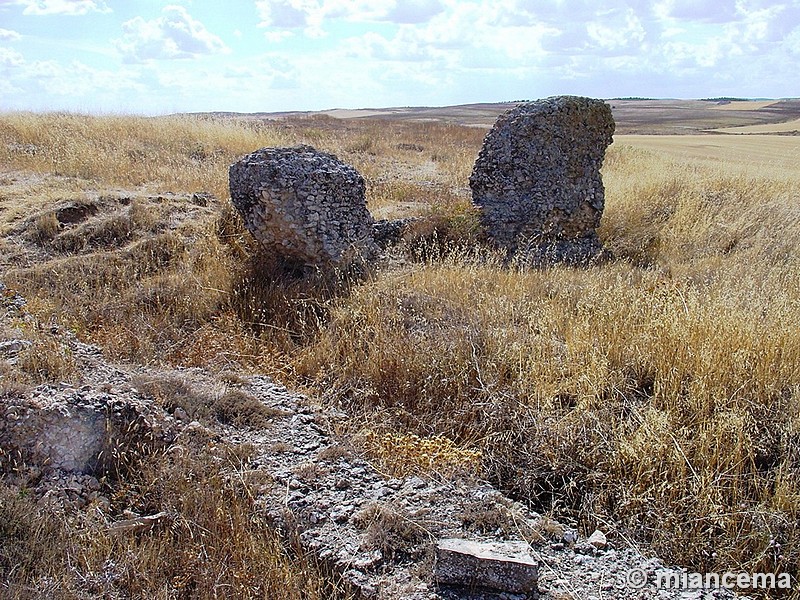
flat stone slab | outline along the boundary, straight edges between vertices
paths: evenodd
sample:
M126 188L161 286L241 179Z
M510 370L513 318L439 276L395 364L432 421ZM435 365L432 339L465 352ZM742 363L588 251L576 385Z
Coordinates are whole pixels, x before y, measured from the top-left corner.
M530 556L528 543L523 541L481 542L463 539L443 539L438 542L436 549L436 562L433 576L438 584L477 588L484 588L501 592L522 593L529 594L537 591L538 575L538 563Z

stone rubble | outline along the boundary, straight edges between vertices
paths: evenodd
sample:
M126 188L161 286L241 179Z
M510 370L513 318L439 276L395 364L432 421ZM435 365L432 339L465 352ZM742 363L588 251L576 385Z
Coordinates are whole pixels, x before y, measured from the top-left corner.
M251 467L268 473L271 483L262 488L259 501L277 528L286 534L299 533L300 543L338 571L367 598L383 600L429 600L444 598L451 600L520 600L537 597L542 600L585 599L593 596L610 600L703 600L736 598L729 590L698 591L656 589L656 574L676 571L632 548L607 543L605 548L596 547L570 529L559 527L558 540L540 532L553 529L545 518L504 496L486 483L460 479L448 481L425 480L417 476L387 479L363 458L348 450L345 442L328 433L345 415L336 410L313 408L305 397L293 394L265 377L250 377L245 389L273 407L289 414L274 431L227 432L228 439L262 448ZM436 544L441 540L453 538L488 543L530 541L529 555L538 563L538 593L524 594L507 591L436 585L433 576ZM465 514L476 507L489 512L497 508L509 516L511 536L501 532L479 533L470 527ZM634 589L627 584L628 573L640 568L647 576L647 586Z
M420 221L420 217L406 217L397 219L384 219L376 220L373 225L373 238L375 242L381 250L385 250L390 246L396 245L402 241L404 235L414 223Z
M242 217L247 229L262 246L291 261L318 267L345 267L353 263L371 261L378 252L372 236L373 219L366 207L364 178L353 167L338 160L336 156L315 150L312 146L302 145L290 148L263 148L245 156L229 167L231 201Z
M604 101L572 96L559 96L520 105L500 116L486 137L470 177L473 202L480 210L482 223L488 237L513 260L523 264L586 263L601 255L602 247L596 233L604 207L604 189L600 172L606 148L611 142L615 126L610 107Z

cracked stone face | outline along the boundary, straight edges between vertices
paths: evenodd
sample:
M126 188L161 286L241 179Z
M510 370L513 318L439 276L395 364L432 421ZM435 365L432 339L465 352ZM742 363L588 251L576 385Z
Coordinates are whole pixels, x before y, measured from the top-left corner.
M306 265L325 266L341 266L360 259L370 260L377 253L372 234L373 219L366 207L364 180L354 167L341 162L334 155L318 151L309 146L302 145L290 148L263 148L244 157L229 167L229 178L232 203L241 215L248 230L262 246L286 258Z
M560 96L523 104L500 116L486 137L470 178L474 204L480 209L483 226L489 238L510 257L535 264L556 262L583 263L598 255L602 249L596 234L604 206L604 189L600 172L606 148L611 143L615 126L610 107L601 100L570 96Z

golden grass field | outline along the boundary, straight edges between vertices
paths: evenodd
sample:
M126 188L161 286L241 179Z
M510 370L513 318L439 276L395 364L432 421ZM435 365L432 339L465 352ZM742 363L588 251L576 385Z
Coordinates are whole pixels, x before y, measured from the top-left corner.
M751 135L744 136L724 135L628 135L616 136L615 143L654 152L674 160L708 164L722 169L731 168L741 173L755 176L774 171L778 178L783 170L789 176L795 172L800 161L800 136ZM757 128L759 132L781 130L779 125L751 126ZM747 129L751 127L732 128L728 131ZM795 121L793 128L800 127Z
M774 133L797 132L800 128L800 119L785 121L778 123L742 126L738 127L721 128L715 131L723 133L746 134L763 134Z
M436 439L481 460L480 474L508 493L589 532L596 527L694 571L800 572L800 197L799 138L784 136L617 136L605 160L606 209L599 234L616 259L586 268L509 269L479 251L467 180L485 130L435 122L348 120L314 117L285 122L183 117L157 118L8 114L0 116L0 224L1 280L25 295L38 319L68 326L85 340L99 344L110 358L141 364L198 365L214 370L266 372L350 410L352 435L387 434L375 461L391 460L391 439ZM227 202L227 165L254 148L303 142L333 152L365 174L370 210L427 215L392 261L364 282L298 281L267 267ZM95 202L99 212L77 228L59 226L53 210L65 202ZM3 375L19 386L53 379L46 368L32 365ZM167 192L211 191L219 199L199 208L168 197ZM286 581L287 597L304 597L295 571L291 565L273 575ZM437 467L420 457L418 472L430 476ZM154 548L125 549L152 558Z

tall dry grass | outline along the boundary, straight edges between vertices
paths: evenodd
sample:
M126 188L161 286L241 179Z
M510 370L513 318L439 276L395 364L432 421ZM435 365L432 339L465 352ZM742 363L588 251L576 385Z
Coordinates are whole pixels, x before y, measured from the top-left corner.
M615 143L603 167L608 200L600 235L617 260L585 269L555 268L521 272L505 269L472 248L478 242L464 187L482 135L479 130L430 124L343 122L322 118L281 125L182 119L149 120L93 119L71 115L9 115L0 120L0 135L11 167L91 178L80 186L139 186L148 190L213 190L222 200L183 227L159 232L158 225L181 208L141 204L156 218L139 220L119 246L76 249L52 247L67 232L55 231L28 243L39 249L28 267L7 269L3 276L31 298L32 311L65 322L115 355L133 360L266 370L318 390L328 400L345 403L354 415L354 428L396 433L397 440L427 440L483 459L483 473L507 491L561 517L648 545L666 559L702 571L800 571L799 503L800 499L800 280L796 244L800 231L797 171L754 169L740 163L681 160ZM434 214L432 230L421 225L404 260L356 287L335 281L304 282L258 255L224 200L226 162L263 144L305 142L338 154L365 173L372 208ZM120 168L109 171L100 159L62 156L60 148L108 147ZM149 147L137 160L149 163L138 172L126 147ZM6 240L27 223L25 214L14 215ZM382 442L377 458L386 461L394 452ZM207 158L190 156L199 145Z
M102 491L112 497L108 508L97 502L80 511L65 510L45 501L38 501L23 490L0 486L0 595L11 600L51 597L59 598L246 599L306 600L351 599L355 594L310 557L277 536L255 505L253 488L263 482L251 481L246 448L233 448L200 438L186 439L163 454L150 457L119 488ZM144 515L166 512L170 517L148 532L115 532L111 526L125 510Z
M43 172L127 188L143 187L158 191L209 191L223 198L227 188L227 167L236 157L260 146L282 144L286 139L274 127L261 123L236 125L215 120L185 117L151 118L125 116L87 117L79 114L60 114L10 113L0 118L0 154L4 163L19 169Z
M298 371L368 414L382 427L393 427L425 436L442 435L483 453L485 472L497 484L541 508L572 516L588 530L596 527L647 542L662 556L700 570L799 571L798 518L800 451L800 262L795 251L800 212L797 174L742 176L732 164L716 169L672 162L651 153L615 146L606 165L607 207L600 236L619 259L610 264L586 269L554 268L520 273L458 256L385 274L341 303L318 341L297 356Z

